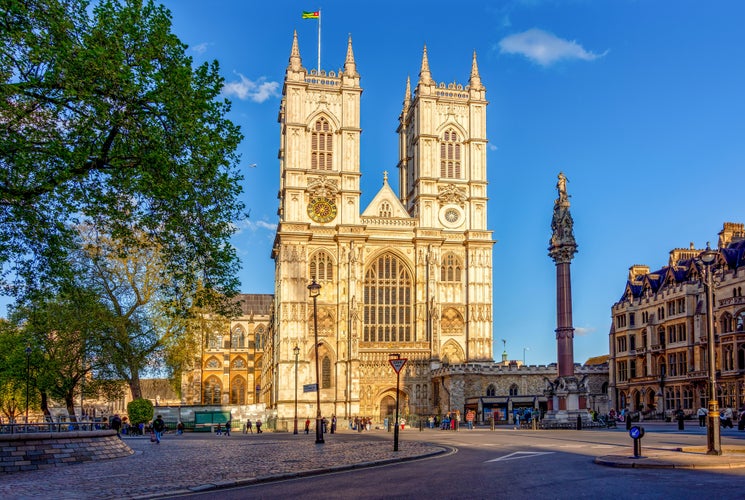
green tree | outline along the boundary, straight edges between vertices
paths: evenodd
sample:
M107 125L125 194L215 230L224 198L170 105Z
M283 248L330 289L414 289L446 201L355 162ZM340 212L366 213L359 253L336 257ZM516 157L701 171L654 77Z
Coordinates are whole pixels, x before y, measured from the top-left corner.
M74 227L80 223L105 224L111 236L132 246L141 242L134 234L147 234L147 243L157 245L175 295L191 294L199 283L230 295L237 289L237 257L229 240L235 227L231 222L243 216L244 207L238 198L241 191L236 149L242 137L238 127L225 118L231 106L220 94L223 84L216 61L194 67L183 43L171 32L170 12L151 0L100 0L89 10L85 0L0 0L0 275L7 286L10 276L15 277L11 293L18 298L23 290L36 289L69 273L68 253L74 242Z
M70 416L75 416L75 397L83 392L89 398L102 396L112 399L121 394L121 388L117 392L116 383L112 383L105 377L107 366L103 361L101 347L109 336L111 327L110 314L98 298L92 291L68 285L57 296L47 297L38 294L26 303L12 307L10 318L28 341L33 369L34 392L39 394L41 411L47 416L51 415L49 408L51 401L63 402ZM100 380L93 379L95 374Z
M153 419L154 413L154 407L151 401L144 399L136 399L129 402L127 406L127 412L131 425L136 426L141 423L146 423Z

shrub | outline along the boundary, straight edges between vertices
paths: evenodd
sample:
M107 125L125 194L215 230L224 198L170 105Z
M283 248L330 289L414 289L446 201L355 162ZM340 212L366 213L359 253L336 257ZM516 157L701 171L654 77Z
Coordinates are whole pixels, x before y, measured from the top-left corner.
M128 403L127 407L127 411L130 422L133 425L137 425L141 423L146 423L153 419L154 413L154 408L152 403L147 399L137 399Z

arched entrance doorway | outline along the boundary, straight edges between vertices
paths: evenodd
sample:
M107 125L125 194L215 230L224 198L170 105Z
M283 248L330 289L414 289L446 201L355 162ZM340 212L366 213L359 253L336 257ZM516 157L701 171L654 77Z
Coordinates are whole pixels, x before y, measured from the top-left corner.
M383 422L387 418L394 418L396 403L395 398L387 394L381 401L380 406L380 421Z

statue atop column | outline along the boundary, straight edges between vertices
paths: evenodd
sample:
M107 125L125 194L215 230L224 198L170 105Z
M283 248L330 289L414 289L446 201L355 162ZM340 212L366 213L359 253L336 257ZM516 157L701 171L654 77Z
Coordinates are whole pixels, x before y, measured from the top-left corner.
M566 189L567 179L562 171L558 175L557 187L558 197L554 203L554 210L551 227L552 229L552 236L550 240L549 254L556 263L570 262L577 251L577 245L573 233L573 220L570 213L570 207L569 196Z

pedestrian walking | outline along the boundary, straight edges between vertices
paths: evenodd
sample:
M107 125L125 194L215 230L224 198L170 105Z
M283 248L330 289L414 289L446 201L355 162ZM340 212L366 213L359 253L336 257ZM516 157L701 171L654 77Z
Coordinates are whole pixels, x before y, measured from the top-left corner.
M161 415L157 415L156 419L153 422L152 426L156 444L160 444L160 439L161 441L162 434L165 429L165 423L163 420Z
M232 425L232 421L230 418L226 423L225 430L225 434L226 436L230 436L230 432Z
M247 419L246 424L246 428L248 433L253 433L253 427L252 423L250 419Z
M183 422L179 421L177 424L177 433L178 435L182 435L184 430L184 426Z
M222 435L222 427L221 423L218 423L217 426L216 431L216 435Z
M701 427L705 427L706 425L706 418L708 414L708 410L704 407L700 407L697 411L697 414L699 422L699 426Z
M331 428L330 433L333 434L335 433L337 424L337 419L335 415L332 415L331 422Z
M304 428L305 434L309 434L310 423L310 419L308 418L306 418L305 424Z
M261 429L262 423L263 422L259 419L257 419L256 424L256 433L259 434L263 432Z

